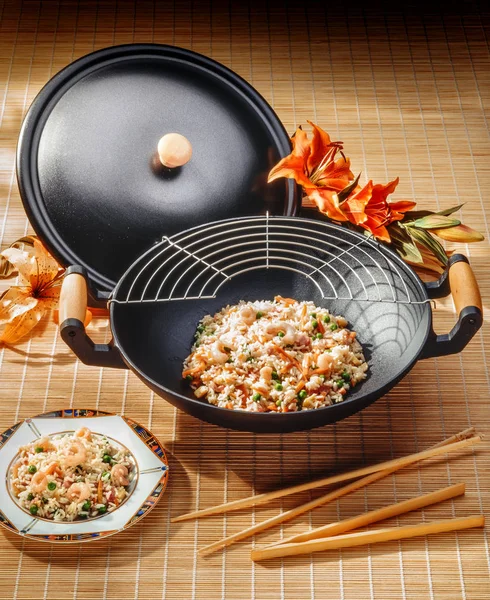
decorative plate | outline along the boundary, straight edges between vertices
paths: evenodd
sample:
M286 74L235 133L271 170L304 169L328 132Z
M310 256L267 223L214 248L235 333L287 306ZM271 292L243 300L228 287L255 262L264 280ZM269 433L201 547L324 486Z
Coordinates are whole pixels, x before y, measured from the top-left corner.
M66 409L41 414L16 424L0 434L0 526L27 538L52 543L77 543L90 541L118 533L134 525L152 509L163 495L168 481L168 464L165 452L161 444L151 432L130 418L97 410L85 409ZM66 522L60 522L34 517L20 507L11 495L9 479L9 468L18 452L19 447L29 443L42 436L74 431L84 426L90 428L94 433L104 435L129 449L136 463L138 475L127 499L116 509L96 518Z

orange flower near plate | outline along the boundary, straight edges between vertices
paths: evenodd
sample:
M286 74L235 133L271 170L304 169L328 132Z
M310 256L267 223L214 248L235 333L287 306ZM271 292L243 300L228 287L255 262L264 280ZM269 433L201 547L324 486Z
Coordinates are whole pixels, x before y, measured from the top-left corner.
M64 270L49 253L36 236L26 236L16 241L8 248L0 252L0 279L4 279L18 275L21 285L12 286L0 294L0 327L4 326L0 337L0 344L15 344L32 331L35 327L46 314L53 310L53 319L57 323L58 313L57 309ZM85 327L89 324L92 318L92 312L86 311ZM101 316L106 316L107 310L99 311Z
M278 163L269 173L268 183L281 177L292 178L303 187L304 197L314 203L320 211L330 219L346 226L366 232L380 241L389 244L408 263L425 271L437 274L442 273L447 265L449 253L434 236L447 241L466 243L484 240L483 235L467 226L451 215L461 209L463 204L437 212L425 211L415 211L416 203L408 200L388 201L388 196L394 192L399 182L398 177L385 185L375 184L370 179L364 187L359 185L360 173L355 179L350 167L350 160L343 154L343 142L332 142L328 133L308 120L313 130L311 140L300 126L292 138L292 152Z
M9 287L0 297L0 325L5 325L0 338L0 342L10 344L18 341L35 327L46 313L57 306L61 287L61 282L64 271L56 261L47 251L37 238L33 236L28 236L16 242L10 247L0 252L2 263L2 272L7 272L9 276L17 272L22 285Z

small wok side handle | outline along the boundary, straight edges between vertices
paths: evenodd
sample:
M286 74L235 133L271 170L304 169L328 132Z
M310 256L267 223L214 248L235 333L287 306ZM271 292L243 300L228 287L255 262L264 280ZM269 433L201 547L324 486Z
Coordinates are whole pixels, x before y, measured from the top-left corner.
M61 337L74 353L84 364L104 367L127 368L118 350L111 344L95 344L86 333L84 323L87 306L87 284L85 270L81 267L73 266L66 269L60 295L59 308L59 317Z
M483 312L481 296L476 279L467 258L460 254L454 254L449 261L448 268L437 282L426 284L427 291L430 298L438 298L452 294L458 315L458 320L456 324L448 334L438 335L432 330L420 357L425 358L448 355L461 352L471 340L483 324Z

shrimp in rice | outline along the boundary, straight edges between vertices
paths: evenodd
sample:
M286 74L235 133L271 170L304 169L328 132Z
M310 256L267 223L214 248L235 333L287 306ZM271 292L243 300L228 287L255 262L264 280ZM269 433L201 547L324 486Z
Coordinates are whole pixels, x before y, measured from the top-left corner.
M12 492L21 507L35 517L61 522L98 517L115 509L129 496L131 484L135 477L136 465L130 452L104 436L92 432L86 426L73 433L65 433L41 438L28 445L21 447L19 453L10 470L10 483Z
M366 378L368 366L356 333L347 328L348 322L344 317L330 313L326 308L315 306L313 302L299 302L293 299L276 296L274 301L241 302L234 306L227 306L213 316L207 315L199 323L191 353L184 362L183 375L194 391L195 396L223 408L256 412L292 412L315 409L341 402L352 388Z

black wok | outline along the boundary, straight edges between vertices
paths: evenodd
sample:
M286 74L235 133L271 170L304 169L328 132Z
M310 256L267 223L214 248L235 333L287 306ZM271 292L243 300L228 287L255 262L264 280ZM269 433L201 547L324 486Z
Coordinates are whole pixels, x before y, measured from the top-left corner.
M181 410L205 421L228 428L265 433L306 430L340 420L364 408L385 394L408 373L418 359L461 352L482 325L481 299L475 279L466 258L458 253L451 258L447 269L438 281L426 284L392 251L374 241L340 226L306 219L281 217L247 217L208 224L165 238L136 261L120 279L110 299L110 318L113 341L107 345L94 344L86 334L83 324L87 299L87 287L83 269L70 266L65 276L60 304L61 336L85 364L130 369L156 393ZM197 324L202 317L241 300L272 299L276 294L301 300L309 300L347 318L350 328L357 332L369 364L368 378L349 393L344 402L316 410L293 413L250 413L219 408L197 399L181 376L183 359L189 354ZM452 291L459 320L448 335L435 335L432 326L431 299L448 295Z

